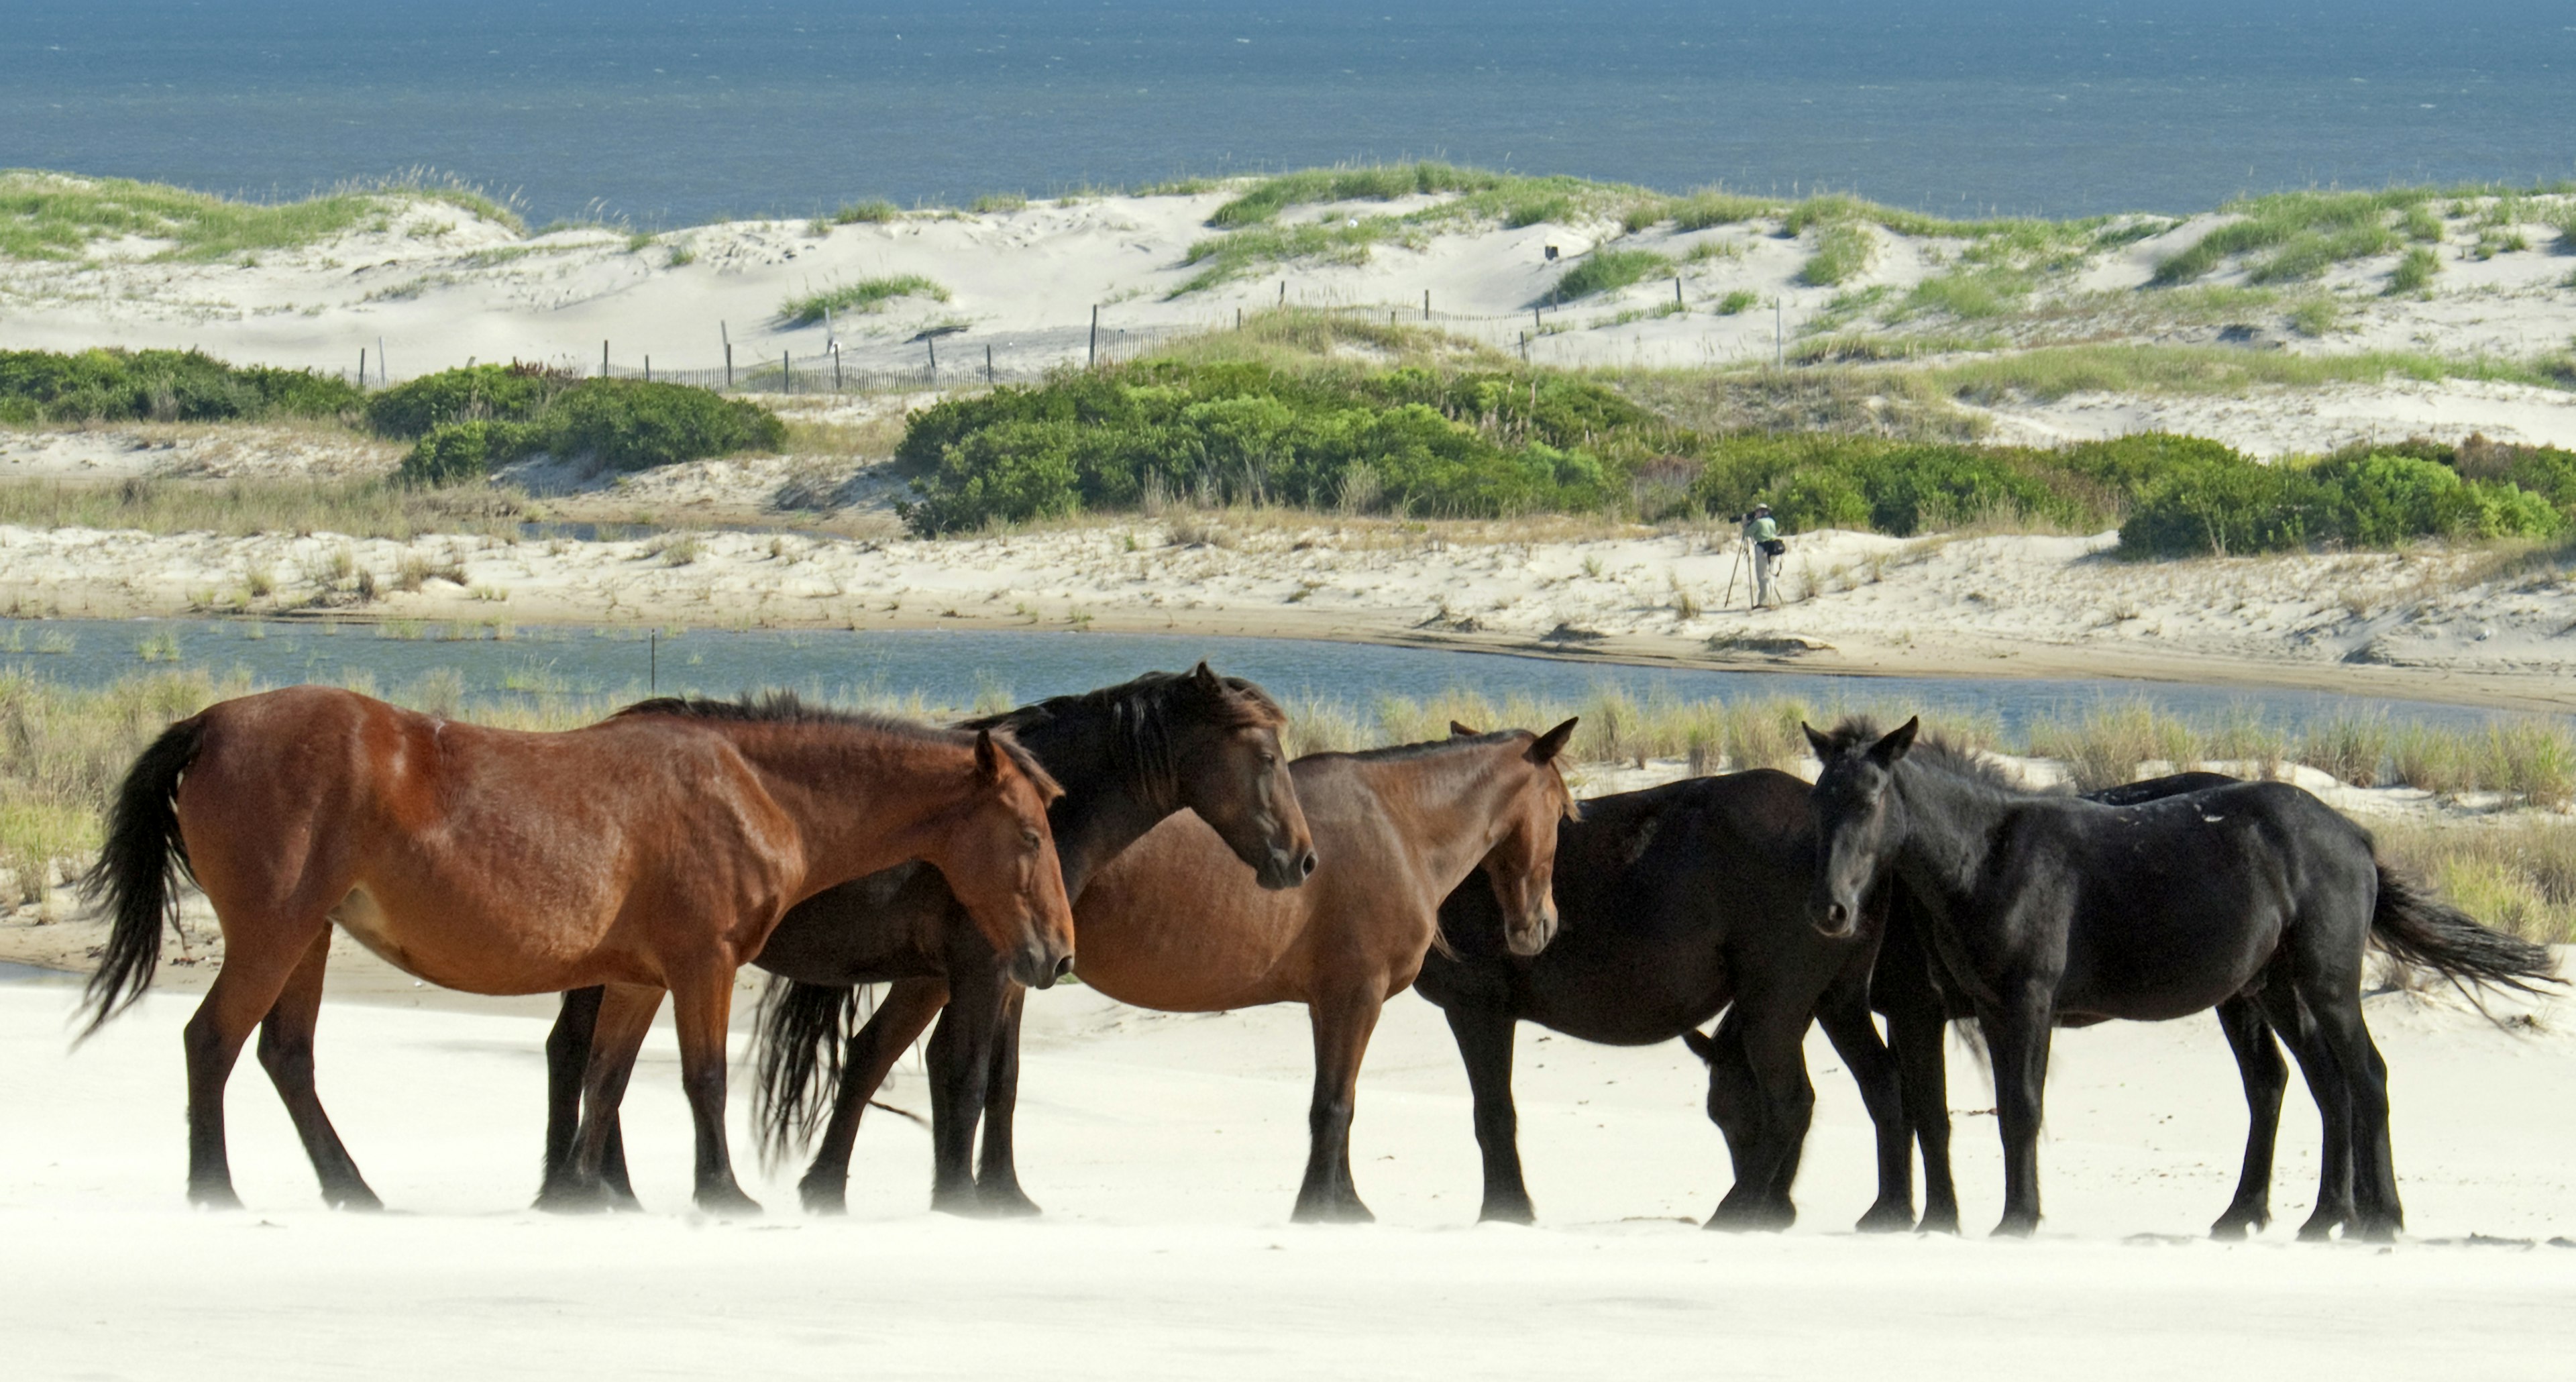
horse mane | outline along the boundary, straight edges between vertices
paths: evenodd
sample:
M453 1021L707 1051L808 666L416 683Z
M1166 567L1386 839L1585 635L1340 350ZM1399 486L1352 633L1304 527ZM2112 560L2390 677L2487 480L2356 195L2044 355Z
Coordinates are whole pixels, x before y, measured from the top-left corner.
M923 742L956 745L971 743L971 731L988 727L974 724L958 729L945 729L898 716L806 702L792 690L770 689L727 700L697 696L658 697L636 702L613 713L612 719L655 716L738 723L807 724L852 728ZM994 726L994 743L1048 796L1061 795L1063 789L1041 763L1004 728Z
M1035 735L1056 724L1106 724L1110 760L1128 777L1142 799L1177 807L1180 792L1178 754L1173 742L1173 725L1179 718L1208 723L1220 729L1284 727L1286 714L1259 685L1240 677L1215 677L1212 684L1191 673L1149 672L1118 685L1046 699L1008 711L961 721L959 728Z
M1906 756L1908 761L1917 762L1982 786L2018 796L2032 795L2032 791L1977 749L1948 739L1933 729L1921 733ZM1887 733L1873 716L1852 713L1823 733L1831 756L1839 757L1867 750Z
M1360 762L1394 762L1431 756L1441 751L1464 744L1493 744L1528 731L1513 729L1485 733L1472 736L1455 735L1445 738L1358 750L1309 755L1313 757L1332 756Z

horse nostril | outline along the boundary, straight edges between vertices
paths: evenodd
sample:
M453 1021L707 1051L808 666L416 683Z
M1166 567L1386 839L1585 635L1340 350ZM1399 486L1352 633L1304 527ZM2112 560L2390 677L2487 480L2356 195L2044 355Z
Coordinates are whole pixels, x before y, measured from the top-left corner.
M1840 903L1832 903L1827 910L1827 916L1830 923L1836 928L1840 928L1846 925L1850 915L1847 907Z
M1301 879L1311 877L1317 866L1317 858L1313 851L1309 850L1301 855L1298 862L1299 875Z
M1053 972L1055 978L1060 980L1071 975L1074 968L1074 957L1068 953L1057 960Z

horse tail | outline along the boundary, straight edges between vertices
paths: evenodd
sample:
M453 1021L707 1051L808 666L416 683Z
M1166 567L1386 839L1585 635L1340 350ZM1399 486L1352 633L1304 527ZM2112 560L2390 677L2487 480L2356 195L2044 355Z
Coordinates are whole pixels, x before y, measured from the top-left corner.
M759 1000L755 1020L756 1065L752 1121L763 1166L772 1166L809 1141L829 1110L842 1073L844 1047L861 1019L861 987L813 984L772 975Z
M106 910L113 924L99 964L86 986L82 1008L90 1014L83 1039L136 1000L151 983L157 970L163 927L177 929L179 904L175 885L189 864L176 810L176 793L181 778L199 754L206 727L201 716L174 723L141 753L121 785L109 812L105 843L95 864L82 877L78 886L84 904Z
M2457 986L2475 985L2538 994L2535 984L2558 984L2552 953L2544 946L2487 927L2438 897L2425 882L2378 860L2378 895L2371 928L2378 943L2400 962L2433 970Z

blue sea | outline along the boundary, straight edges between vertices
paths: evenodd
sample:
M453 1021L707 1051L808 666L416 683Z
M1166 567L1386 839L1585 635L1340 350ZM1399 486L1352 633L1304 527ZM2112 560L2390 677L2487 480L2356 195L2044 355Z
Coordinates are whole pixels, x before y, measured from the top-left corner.
M1686 188L1718 182L1753 191L1847 190L1926 210L2070 214L2206 208L2236 193L2329 184L2576 177L2576 5L2563 0L2179 0L2127 3L1591 0L1581 4L1382 0L1174 4L961 0L929 5L704 0L0 0L0 163L147 178L264 197L428 167L516 196L532 220L596 214L658 228L741 214L806 214L864 196L909 203L1410 156Z

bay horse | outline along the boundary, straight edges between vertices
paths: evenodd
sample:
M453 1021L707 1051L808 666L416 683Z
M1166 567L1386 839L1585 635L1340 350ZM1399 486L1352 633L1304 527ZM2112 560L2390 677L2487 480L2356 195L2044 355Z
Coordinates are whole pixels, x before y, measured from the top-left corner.
M1203 661L1188 673L1150 672L1125 683L968 721L966 728L1007 733L1065 788L1047 809L1067 897L1079 897L1092 873L1167 817L1185 809L1207 823L1262 888L1295 888L1315 869L1315 853L1278 737L1286 716L1252 681L1218 675ZM936 868L907 864L825 890L791 908L753 962L804 987L769 992L820 995L830 1001L805 1017L849 1028L846 1045L764 1046L764 1059L823 1060L827 1071L859 1070L832 1111L833 1127L855 1129L868 1098L910 1039L878 1043L883 1027L857 1028L857 984L927 979L890 1001L899 1005L927 989L934 996L920 1020L938 1012L942 997L967 1018L941 1033L952 1044L983 1037L942 1064L964 1082L934 1101L939 1109L985 1101L973 1084L1016 1055L1016 1047L996 1050L992 1037L1024 992ZM550 1096L543 1206L578 1198L585 1190L571 1167L572 1138L600 1009L599 990L568 993L549 1043ZM936 1206L953 1211L1036 1212L1006 1168L998 1175L945 1177L935 1191ZM844 1205L847 1159L809 1174L800 1194L809 1211L838 1212ZM619 1204L633 1201L612 1121L604 1189ZM815 1072L802 1068L763 1074L756 1097L781 1084L803 1090ZM786 1118L805 1133L820 1111L800 1104ZM956 1120L943 1118L934 1131L955 1140Z
M1638 1047L1681 1038L1710 1066L1708 1109L1733 1155L1735 1183L1707 1222L1710 1228L1785 1228L1795 1215L1788 1196L1814 1106L1802 1045L1810 1021L1820 1021L1858 1084L1880 1135L1881 1192L1857 1226L1864 1232L1911 1227L1910 1128L1902 1112L1898 1071L1868 1015L1876 930L1827 939L1803 920L1817 860L1804 780L1765 768L1591 798L1559 829L1554 890L1561 924L1554 940L1537 955L1513 954L1490 889L1467 883L1442 902L1439 926L1448 946L1427 956L1415 988L1444 1012L1468 1073L1484 1173L1480 1219L1528 1223L1535 1213L1523 1178L1511 1081L1515 1028L1523 1019L1587 1041ZM1726 1016L1712 1038L1697 1029L1723 1010Z
M1383 1003L1412 983L1438 938L1440 901L1471 875L1482 870L1509 923L1509 948L1520 954L1544 948L1557 925L1551 885L1559 822L1579 813L1555 763L1577 723L1571 719L1542 735L1517 730L1361 752L1311 754L1290 765L1322 862L1304 887L1293 893L1256 891L1224 864L1224 850L1207 826L1186 816L1169 819L1092 876L1075 909L1084 947L1081 981L1121 1002L1167 1011L1219 1011L1278 1002L1308 1005L1317 1063L1309 1112L1310 1154L1293 1213L1299 1221L1361 1221L1373 1218L1353 1187L1348 1144L1359 1067ZM772 1005L759 1038L764 1048L812 1047L835 1036L826 1004L794 999ZM987 1109L986 1173L1009 1175L1011 1091L1003 1084ZM898 1049L919 1029L924 1004L889 1001L868 1022L891 1029L874 1041ZM834 1124L817 1163L845 1176L854 1121ZM940 1145L942 1181L965 1174L963 1130ZM936 1041L930 1053L934 1091L956 1078ZM864 1100L874 1087L853 1087L865 1072L844 1068L840 1098ZM766 1102L774 1110L793 1109L803 1095L773 1083ZM762 1066L774 1079L801 1066L764 1051ZM795 1130L773 1113L771 1132L788 1136Z
M941 731L890 718L821 710L782 694L740 704L667 699L642 702L597 725L561 733L510 732L451 722L333 688L301 686L221 702L172 726L141 754L112 803L105 846L83 889L112 915L111 935L87 991L91 1032L152 982L164 926L176 926L175 877L184 869L210 897L225 939L225 962L186 1029L191 1201L237 1208L226 1149L222 1091L251 1027L262 1026L260 1053L334 1207L381 1207L329 1123L313 1086L313 1044L333 923L403 971L441 986L490 995L533 994L597 984L675 998L684 1083L696 1129L696 1201L719 1213L757 1210L734 1180L724 1128L725 1036L734 972L797 900L910 857L931 861L950 877L990 941L1031 982L1047 983L1070 966L1073 936L1045 811L1056 784L1006 733ZM595 1092L595 1107L612 1107L623 1082Z
M2299 1059L2324 1116L2329 1152L2309 1237L2336 1223L2365 1240L2390 1241L2404 1222L2390 1152L2386 1066L2370 1038L2360 999L2364 947L2374 938L2401 961L2432 969L2450 979L2526 990L2553 977L2547 949L2487 929L2380 862L2369 834L2304 790L2279 782L2239 782L2122 807L1998 786L1939 743L1915 755L1919 719L1880 737L1862 721L1846 721L1831 734L1804 730L1824 767L1810 799L1823 860L1808 905L1809 921L1827 938L1853 934L1868 894L1891 877L1920 905L1923 943L1947 989L1966 998L1991 1050L2006 1168L2005 1208L1997 1234L2027 1236L2038 1223L2037 1141L2052 1028L2116 1019L2169 1020L2250 996Z

